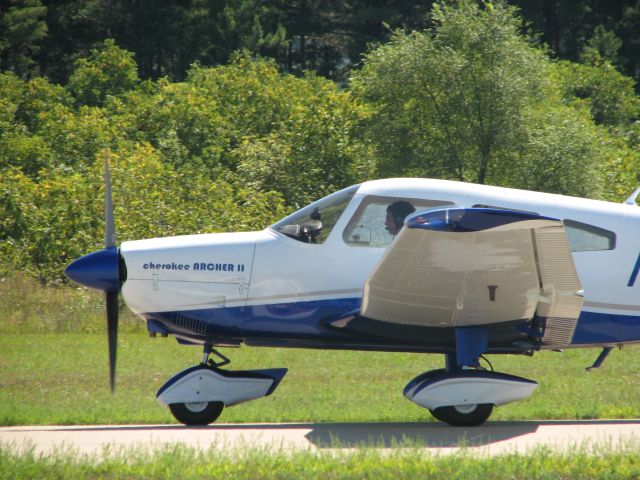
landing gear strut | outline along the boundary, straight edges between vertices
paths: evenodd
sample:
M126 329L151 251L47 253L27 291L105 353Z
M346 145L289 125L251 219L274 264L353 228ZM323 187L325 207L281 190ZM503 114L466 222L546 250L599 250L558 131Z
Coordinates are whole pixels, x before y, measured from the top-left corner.
M275 369L240 371L225 370L220 367L230 364L229 359L216 350L209 344L205 344L201 364L188 368L176 374L161 387L156 395L159 403L168 406L175 418L180 422L187 425L206 425L215 421L225 408L247 401L270 395L276 388L286 373L287 369ZM216 355L221 361L217 362L209 357L210 353Z
M212 345L208 343L204 345L202 358L201 363L202 367L208 365L215 368L219 368L226 365L230 364L231 360L227 357L218 351L213 348ZM216 356L222 360L220 362L216 362L208 356L212 354Z

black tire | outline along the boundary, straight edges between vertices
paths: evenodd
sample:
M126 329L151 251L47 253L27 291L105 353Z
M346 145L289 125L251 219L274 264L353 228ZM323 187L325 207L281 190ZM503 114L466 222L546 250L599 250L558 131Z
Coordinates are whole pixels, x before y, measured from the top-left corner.
M435 418L452 426L461 427L470 427L482 425L488 419L492 412L494 407L492 404L478 404L480 405L464 406L457 407L451 406L440 407L430 411Z
M180 403L170 404L169 407L175 418L181 423L188 425L207 425L213 422L219 417L223 410L224 406L223 402L202 402L200 403Z

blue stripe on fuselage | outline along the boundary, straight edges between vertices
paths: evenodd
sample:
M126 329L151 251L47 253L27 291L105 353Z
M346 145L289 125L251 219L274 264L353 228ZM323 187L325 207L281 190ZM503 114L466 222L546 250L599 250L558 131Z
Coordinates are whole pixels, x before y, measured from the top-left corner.
M580 315L578 323L572 341L572 345L581 345L634 342L640 340L640 316L602 313L583 311Z
M361 298L343 298L238 307L209 309L175 312L160 312L145 314L146 318L160 321L170 332L201 339L205 337L182 329L176 322L177 312L182 318L187 316L207 323L207 337L264 340L289 340L297 342L301 348L307 343L315 345L320 342L329 344L335 342L336 348L344 343L353 344L354 335L345 336L342 332L329 329L324 326L328 320L359 308L361 303ZM582 311L572 341L572 345L613 344L640 341L640 315L625 315L590 312ZM362 341L366 342L367 338L362 335Z
M194 319L207 322L207 335L228 338L279 338L295 340L311 340L316 339L337 340L343 337L341 333L332 331L323 326L323 320L359 309L361 302L361 297L355 298L333 299L254 305L243 307L233 307L191 310L176 312L156 312L144 314L145 318L160 322L173 333L178 333L184 336L191 334L175 319L180 318ZM199 340L203 335L190 335ZM188 320L185 325L189 325Z

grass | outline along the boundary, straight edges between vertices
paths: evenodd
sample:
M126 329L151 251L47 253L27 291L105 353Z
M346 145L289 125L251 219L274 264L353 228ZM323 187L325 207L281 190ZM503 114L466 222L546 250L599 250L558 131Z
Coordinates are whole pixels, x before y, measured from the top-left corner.
M151 453L143 451L123 452L100 459L75 456L64 452L48 457L41 457L32 453L21 454L0 447L0 479L29 478L47 479L114 478L190 479L195 478L308 479L369 478L396 480L422 478L450 480L476 478L509 479L624 479L640 477L640 457L633 448L617 451L592 452L579 450L568 455L554 453L547 449L541 449L526 455L508 455L481 458L463 453L441 456L434 456L417 449L383 452L365 448L347 452L316 452L306 451L294 453L264 451L257 449L231 454L214 449L203 451L177 445Z
M0 283L0 425L148 423L176 423L169 411L155 402L155 391L174 373L200 361L200 348L180 346L173 338L148 339L142 323L131 316L125 316L119 344L117 390L114 396L109 393L107 347L101 294L68 288L44 288L25 279L10 279ZM290 371L272 396L224 410L219 422L432 422L429 412L401 397L404 385L421 372L442 366L442 359L438 355L258 348L223 349L233 362L229 368L240 369L287 367ZM628 347L621 351L614 351L600 369L589 373L583 371L596 357L598 350L568 350L563 353L541 352L530 358L521 356L490 356L495 369L538 381L540 386L530 399L496 408L491 420L637 418L640 414L640 353L638 347Z
M121 336L119 347L117 390L114 396L109 393L106 340L102 334L39 334L3 335L0 339L0 425L41 424L174 423L170 412L155 402L155 392L172 374L197 362L200 356L199 348L179 346L173 339L150 339L144 334L126 333ZM237 369L287 366L291 370L273 396L225 409L220 419L223 422L399 422L432 421L428 412L402 397L402 389L409 380L422 371L437 367L442 360L436 356L363 352L334 352L307 350L244 348L224 350L233 360L232 366ZM608 418L635 418L640 412L640 358L637 347L612 353L606 364L598 371L588 373L583 370L593 358L595 351L543 352L533 357L493 357L492 361L498 370L536 379L541 385L530 399L496 408L492 420Z
M42 286L26 278L0 279L0 425L66 424L176 423L169 411L155 402L155 392L170 375L199 361L200 348L179 346L172 338L148 339L143 323L128 313L123 314L119 346L117 392L109 394L106 339L102 295L82 289ZM263 479L314 478L446 479L489 478L501 479L640 478L640 447L637 443L617 450L578 448L569 455L542 449L523 455L480 457L465 452L436 457L417 447L384 449L366 448L293 452L252 449L230 453L213 448L205 452L177 444L158 450L121 451L100 457L83 457L66 450L46 456L0 444L0 479L134 478L240 478ZM233 360L232 369L286 367L291 370L273 396L224 410L219 422L418 422L433 421L428 412L401 397L404 385L418 373L441 366L442 359L434 355L247 348L223 350ZM597 350L574 350L563 353L541 352L533 357L491 356L495 369L537 380L541 385L530 399L497 408L491 420L618 418L638 417L640 410L640 358L638 347L613 352L601 369L587 374L584 370L596 357Z
M50 285L45 287L33 279L18 275L10 278L0 278L0 334L65 333L92 333L103 332L105 328L104 297L101 293L84 288ZM126 332L141 332L146 331L143 323L125 307L121 310L120 329Z

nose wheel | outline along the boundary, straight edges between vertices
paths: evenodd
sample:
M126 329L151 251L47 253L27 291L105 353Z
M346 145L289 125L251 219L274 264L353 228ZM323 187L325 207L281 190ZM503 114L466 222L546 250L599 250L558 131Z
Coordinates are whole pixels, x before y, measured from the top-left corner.
M177 373L166 382L159 390L156 396L159 403L168 407L176 420L186 425L207 425L218 419L224 408L270 395L277 387L287 372L286 368L235 371L219 368L231 362L228 358L213 349L211 345L207 344L204 349L202 360L200 364ZM209 354L215 354L221 361L209 360Z

